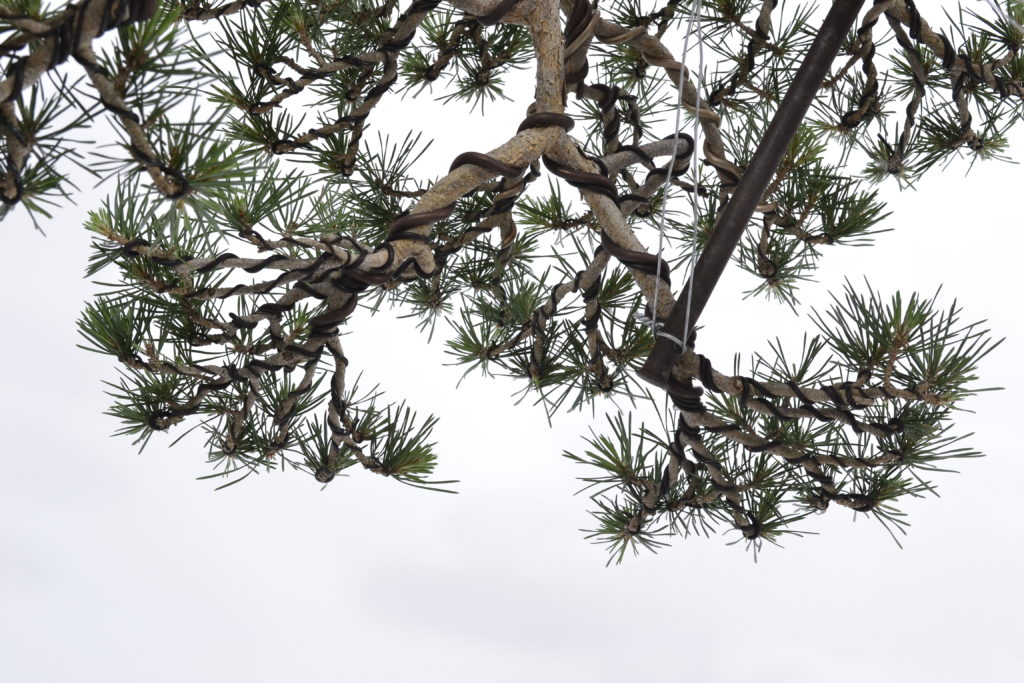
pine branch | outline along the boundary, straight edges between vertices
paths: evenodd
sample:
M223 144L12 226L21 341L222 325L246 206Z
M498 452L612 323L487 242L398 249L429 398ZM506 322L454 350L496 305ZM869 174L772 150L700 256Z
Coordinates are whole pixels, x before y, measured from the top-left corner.
M65 164L78 164L117 183L111 198L85 222L95 239L87 274L114 273L79 319L84 348L116 358L122 375L109 386L120 431L144 446L153 435L189 423L205 430L211 466L232 485L256 472L279 467L303 470L325 484L355 466L415 487L444 490L430 433L435 421L352 381L340 337L356 328L356 311L414 317L424 333L452 326L448 349L460 366L513 377L550 412L588 407L604 396L657 407L662 397L637 381L654 373L676 406L655 432L620 412L574 461L587 466L595 508L592 536L620 560L628 550L662 548L665 535L732 527L755 552L815 512L840 506L903 525L896 503L932 489L920 474L951 458L978 456L951 433L954 411L976 392L978 362L998 344L980 324L963 324L958 306L939 309L935 299L844 292L793 361L778 343L747 372L716 370L692 337L681 354L662 335L682 336L675 309L661 335L645 319L665 320L674 303L669 277L691 248L701 249L692 329L721 271L732 259L755 279L752 291L794 306L827 246L868 245L887 213L874 184L892 176L902 188L951 157L1001 158L1008 128L1021 119L1020 5L1006 18L965 11L934 29L908 0L834 3L826 32L812 6L784 14L776 1L702 3L703 47L712 55L702 72L668 47L689 23L696 2L451 0L341 2L175 1L160 10L148 3L89 0L53 12L13 0L0 7L0 136L4 209L26 208L33 217L69 193ZM366 134L398 92L411 113L423 95L480 110L494 98L513 96L526 112L516 130L487 129L504 143L453 149L446 168L427 170L419 134ZM105 118L113 124L122 146L87 161L74 135ZM533 93L506 93L505 73L532 66ZM670 124L678 102L701 137L699 145ZM116 28L107 48L96 40Z

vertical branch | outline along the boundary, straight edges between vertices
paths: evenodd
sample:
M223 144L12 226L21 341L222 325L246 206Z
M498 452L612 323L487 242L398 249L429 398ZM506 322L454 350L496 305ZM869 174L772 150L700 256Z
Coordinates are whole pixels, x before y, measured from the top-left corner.
M558 0L534 0L533 5L529 12L529 26L536 50L536 62L537 74L535 90L535 104L538 112L564 113L563 95L565 78L564 47L560 29Z

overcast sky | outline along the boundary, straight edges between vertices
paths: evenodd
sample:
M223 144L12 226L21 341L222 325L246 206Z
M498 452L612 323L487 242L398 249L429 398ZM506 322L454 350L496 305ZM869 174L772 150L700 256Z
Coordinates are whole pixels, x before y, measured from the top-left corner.
M879 524L839 509L800 525L816 534L763 551L757 564L730 536L676 540L670 548L605 568L606 551L583 540L589 505L562 450L580 449L589 428L604 429L603 412L559 416L550 429L541 411L509 398L518 385L470 376L455 390L461 372L407 320L395 320L385 311L345 339L351 368L399 399L442 418L435 432L441 455L440 478L460 480L456 497L416 490L354 468L324 489L300 473L263 475L215 493L200 441L156 437L142 456L116 430L102 382L115 379L112 360L79 350L74 321L94 287L83 278L89 239L80 224L88 199L46 224L44 238L19 213L3 227L7 257L0 276L5 324L0 346L5 368L0 421L5 465L0 484L0 680L13 682L230 681L605 681L646 680L811 682L1020 681L1024 558L1017 485L1024 480L1018 407L1024 402L1024 327L1020 312L1022 168L988 163L964 178L964 164L931 175L915 191L891 196L889 228L874 248L829 251L817 282L803 290L806 303L822 305L845 278L867 277L882 292L944 289L940 302L957 297L969 319L987 319L995 335L1008 338L981 366L983 383L1007 388L975 397L957 424L988 457L959 463L960 474L935 475L942 497L905 502L912 528L900 550ZM767 337L797 339L810 326L805 312L740 298L751 281L730 272L710 303L700 350L726 368L734 352L764 349ZM489 149L503 141L522 113L519 105L488 111L511 122L509 126L444 131L433 149L440 172L459 151ZM1024 158L1024 136L1017 132L1011 154Z

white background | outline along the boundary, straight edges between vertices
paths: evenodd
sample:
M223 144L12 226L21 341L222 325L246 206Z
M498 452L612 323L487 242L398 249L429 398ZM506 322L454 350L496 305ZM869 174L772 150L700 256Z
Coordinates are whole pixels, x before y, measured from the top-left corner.
M439 414L440 478L460 480L456 497L415 490L354 468L323 490L307 475L270 473L214 493L197 439L170 449L159 435L140 456L127 439L115 438L102 382L115 379L111 360L79 350L74 321L94 287L82 277L89 243L80 221L96 192L46 225L45 239L19 213L3 227L7 259L0 276L4 325L0 346L4 367L0 422L5 466L0 478L0 680L20 683L96 681L596 681L655 680L732 681L1017 681L1022 667L1020 619L1024 558L1018 483L1024 480L1019 429L1024 339L1018 296L1022 267L1021 168L996 163L977 166L968 178L958 163L899 196L886 185L892 215L875 248L829 250L816 283L804 288L804 301L822 306L847 277L858 283L864 275L882 292L943 289L942 302L958 297L969 319L985 319L1004 342L982 365L983 384L1008 387L973 399L957 424L988 457L957 463L961 473L936 475L941 495L904 504L913 525L901 551L878 524L839 509L800 525L814 534L753 557L726 537L677 539L671 548L605 569L605 549L586 543L579 529L591 526L586 496L574 496L582 469L559 456L564 449L581 450L588 428L605 429L602 412L557 417L551 429L538 408L513 404L511 384L472 376L455 388L460 375L437 341L429 347L410 321L393 321L386 311L345 339L352 370L423 412ZM752 281L732 271L712 299L700 348L722 367L776 335L797 340L811 323L781 306L740 298ZM487 129L461 117L434 145L437 174L458 151L490 149L503 141L522 113L520 104L487 109L511 124ZM1018 132L1011 154L1020 158L1024 139ZM437 115L416 105L415 116Z

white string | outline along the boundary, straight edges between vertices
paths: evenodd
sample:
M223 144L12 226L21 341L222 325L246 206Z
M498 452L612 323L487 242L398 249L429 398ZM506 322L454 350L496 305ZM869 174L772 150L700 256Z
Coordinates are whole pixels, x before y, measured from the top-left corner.
M692 305L697 246L700 227L699 222L699 213L698 190L700 177L697 151L698 147L697 142L699 134L699 114L701 106L701 80L704 64L704 57L702 33L702 25L698 19L697 28L699 70L697 78L696 99L696 112L693 126L694 152L691 157L691 179L692 183L691 198L691 203L694 231L687 274L688 285L686 313L684 324L683 338L684 342L688 341L690 334L690 317ZM681 349L685 351L685 345L681 345ZM698 10L700 5L698 0Z
M1024 33L1024 27L1011 16L1007 10L994 0L984 0L996 13L1001 19L1018 30Z
M699 43L701 32L700 16L702 0L696 0L691 7L683 42L675 114L672 151L663 189L663 196L658 228L659 233L654 294L651 317L638 316L637 320L643 323L649 323L653 335L670 339L681 351L686 349L685 338L681 340L674 335L661 329L665 325L657 319L657 310L659 302L664 245L667 202L676 161L678 157L679 133L682 125L681 118L684 101L685 65L689 49L689 42L696 22ZM696 92L696 112L700 110L701 77L703 70L703 49L700 45ZM695 116L695 122L692 148L690 152L691 161L696 161L699 147L699 132L697 124L700 116ZM665 391L663 412L666 416L669 411L669 394ZM696 192L696 177L694 173L694 192ZM695 227L697 215L694 211ZM690 289L692 297L692 282Z
M685 349L685 333L683 341L671 334L660 329L663 325L657 318L657 309L659 300L664 246L667 200L671 185L675 163L678 157L679 135L684 98L684 71L690 40L695 24L697 28L699 59L699 64L696 79L696 112L699 112L701 103L701 77L704 65L703 48L701 41L702 32L700 16L702 0L695 0L691 8L683 43L675 117L672 152L666 176L658 228L659 234L657 253L656 276L651 318L638 318L644 322L649 322L653 334L664 337L675 343L681 349ZM694 182L692 196L694 223L695 232L697 228L696 196L697 188L696 165L699 135L699 115L695 115L693 142L691 157ZM694 240L691 256L691 264L696 250L696 240ZM688 301L692 298L692 281Z

